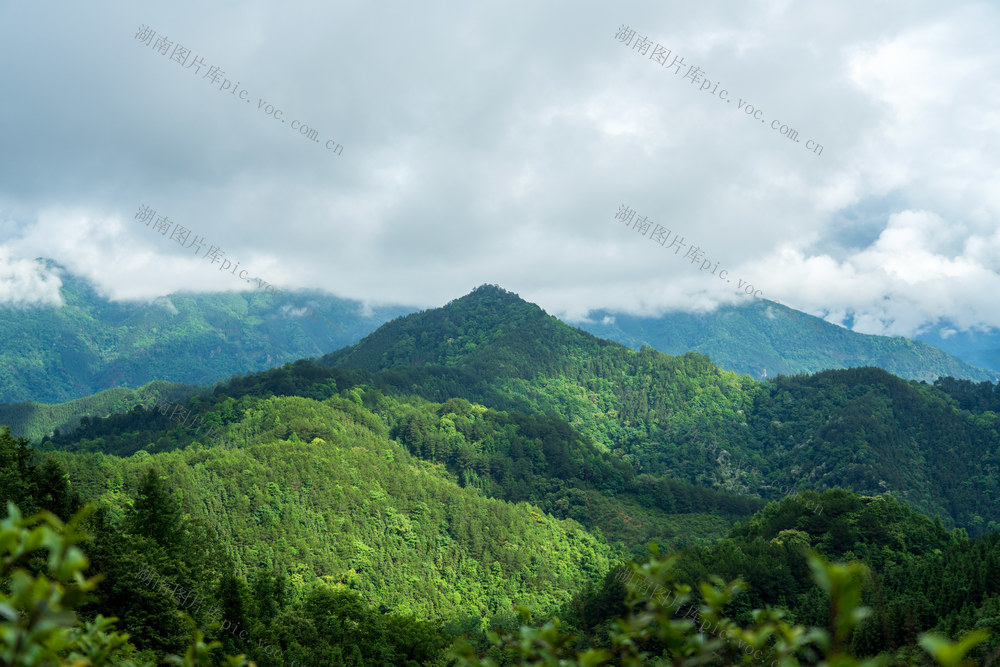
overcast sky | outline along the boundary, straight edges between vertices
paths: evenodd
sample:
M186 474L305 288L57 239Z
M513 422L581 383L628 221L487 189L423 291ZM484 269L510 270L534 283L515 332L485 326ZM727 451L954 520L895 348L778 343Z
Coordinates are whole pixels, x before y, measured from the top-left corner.
M651 314L667 309L704 309L749 299L738 286L839 323L851 317L856 331L907 335L948 322L960 327L1000 326L1000 12L995 2L601 2L513 0L502 2L294 2L46 3L0 0L0 301L19 306L56 299L60 279L38 270L33 258L45 256L90 279L112 298L148 298L179 290L218 291L253 287L204 256L215 245L234 266L282 287L314 287L367 302L437 307L483 283L496 283L562 317L579 317L596 308ZM141 204L166 217L167 236L134 218ZM686 242L680 253L650 238L658 225ZM203 252L170 239L178 224L203 240ZM636 213L631 225L614 218L623 204ZM143 26L156 33L148 45L135 36ZM640 215L652 222L645 236L633 225ZM294 120L316 130L312 138L291 127ZM223 70L216 84L206 77L211 66Z

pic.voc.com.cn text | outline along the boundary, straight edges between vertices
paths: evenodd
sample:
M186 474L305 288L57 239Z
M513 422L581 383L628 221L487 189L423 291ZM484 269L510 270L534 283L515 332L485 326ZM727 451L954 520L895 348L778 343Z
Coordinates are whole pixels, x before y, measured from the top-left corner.
M655 223L655 227L648 238L669 249L675 247L675 255L679 255L679 251L688 245L683 237L643 216L636 217L636 212L622 203L614 219L623 221L626 226L632 223L632 228L644 237ZM717 271L720 262L716 261L713 266L712 260L705 258L705 251L698 246L691 244L682 259L690 259L692 265L701 262L700 271L711 269L710 273L732 285L732 280L726 277L730 273L725 268ZM769 300L785 308L777 310L802 326L819 331L820 326L816 319L807 316L774 299ZM762 290L737 277L737 291L757 299L761 298ZM668 240L670 245L666 246Z
M646 55L652 49L649 58L668 70L674 67L674 77L684 72L682 79L690 79L692 85L700 83L699 91L705 91L728 104L734 102L727 89L719 90L720 81L713 82L704 77L705 73L700 67L686 64L683 57L677 54L672 54L671 50L642 36L637 38L636 31L623 24L614 37L640 55ZM767 121L763 117L763 111L741 98L737 98L737 109L765 125ZM781 121L773 118L770 124L771 129L791 140L800 143L798 131ZM825 147L810 139L806 141L805 148L819 157Z
M232 267L231 275L250 283L249 272L243 268L237 277L236 272L240 265L238 260L234 267L230 260L224 258L225 252L219 247L209 243L209 249L205 249L205 239L197 234L189 241L192 231L172 221L165 215L158 216L156 211L145 205L141 205L134 218L148 226L152 225L152 230L166 237L170 231L169 239L175 241L185 249L193 248L195 257L204 250L204 259L209 259L211 264L220 263L219 272ZM283 290L276 290L274 286L256 277L257 289L263 289L281 304L288 298ZM311 307L293 299L288 305L293 309L302 311L302 315L314 321L318 320L318 313ZM332 321L328 319L325 322L326 329L330 329ZM343 330L343 324L339 324L337 328Z

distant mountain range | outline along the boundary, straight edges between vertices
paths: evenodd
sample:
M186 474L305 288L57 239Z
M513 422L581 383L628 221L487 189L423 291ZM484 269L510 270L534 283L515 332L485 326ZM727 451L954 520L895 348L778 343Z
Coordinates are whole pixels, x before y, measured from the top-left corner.
M691 351L707 355L721 367L760 379L782 375L812 373L827 369L876 366L902 378L933 382L937 377L946 376L977 381L997 381L1000 372L977 367L962 358L973 358L990 361L988 353L977 354L972 344L961 346L954 343L968 339L958 335L938 342L962 353L958 357L936 348L932 344L901 337L878 336L856 333L818 318L802 314L793 319L785 316L786 307L765 299L739 306L722 306L708 314L677 312L655 317L640 317L605 310L591 311L588 321L571 323L597 336L619 342L636 350L645 345L675 356ZM998 353L992 367L1000 367Z
M991 371L996 376L1000 376L1000 331L993 329L986 331L958 331L946 322L915 336L916 339L938 348L967 362Z
M88 282L50 264L61 272L63 307L0 308L0 403L64 403L116 387L136 388L155 380L192 385L209 385L231 376L275 367L298 359L319 356L355 343L391 319L419 311L416 307L402 305L365 308L362 303L314 291L290 291L284 302L264 291L165 295L151 302L112 302L97 293ZM638 350L643 345L674 355L695 351L708 356L720 367L757 378L860 366L876 366L906 379L932 381L940 375L976 381L994 381L997 375L917 340L857 334L812 316L783 317L778 304L763 301L740 307L723 307L709 314L671 313L652 319L608 311L591 312L590 321L571 325ZM957 334L940 340L940 345L989 361L989 334ZM307 305L319 315L314 321L288 303L293 300ZM48 406L28 411L52 412ZM323 326L324 319L340 326Z
M286 300L264 291L166 295L151 302L112 302L98 294L87 281L61 270L63 307L0 308L0 403L26 402L57 403L85 397L113 387L135 388L155 380L194 385L211 384L233 375L267 369L301 358L321 355L356 341L390 319L414 309L402 307L378 307L366 310L362 303L312 291L289 292ZM290 306L292 298L313 309L319 316L314 320L304 316L307 309ZM324 319L343 326L324 326Z

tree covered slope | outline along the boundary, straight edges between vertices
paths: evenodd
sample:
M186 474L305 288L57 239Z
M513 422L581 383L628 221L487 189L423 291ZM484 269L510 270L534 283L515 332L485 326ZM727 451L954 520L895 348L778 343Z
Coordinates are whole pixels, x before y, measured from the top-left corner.
M1000 504L994 491L999 443L996 412L972 414L937 387L900 379L876 368L833 371L760 383L721 369L699 354L671 357L647 348L637 352L564 325L531 304L497 288L483 287L443 308L396 319L353 346L322 358L323 365L372 371L382 387L419 394L433 401L458 396L492 407L558 416L638 470L740 492L778 498L789 489L844 487L866 494L893 491L923 510L976 533L1000 520Z

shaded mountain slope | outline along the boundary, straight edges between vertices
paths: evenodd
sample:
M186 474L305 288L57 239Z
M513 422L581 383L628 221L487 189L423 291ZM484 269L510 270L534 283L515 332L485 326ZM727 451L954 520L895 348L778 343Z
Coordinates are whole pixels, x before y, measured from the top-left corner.
M63 403L51 404L28 402L9 404L0 404L0 424L9 426L12 436L38 440L57 431L74 430L83 418L100 418L127 412L142 402L142 395L152 392L168 401L185 401L192 396L206 390L191 386L155 381L135 390L122 387L116 387L86 397Z

